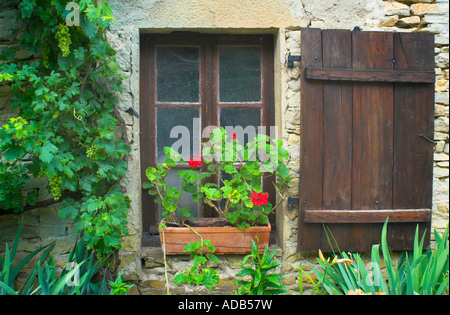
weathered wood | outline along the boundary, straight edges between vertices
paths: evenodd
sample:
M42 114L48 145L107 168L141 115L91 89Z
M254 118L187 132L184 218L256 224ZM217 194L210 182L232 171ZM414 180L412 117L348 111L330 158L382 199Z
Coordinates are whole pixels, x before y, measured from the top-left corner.
M300 144L300 163L301 167L300 176L300 187L299 226L303 226L299 231L299 239L298 246L300 251L309 252L315 251L321 246L321 237L322 229L321 225L303 224L304 211L308 209L321 209L322 205L323 149L323 102L322 83L317 81L315 82L307 81L302 74L301 115L301 128L302 140ZM322 66L322 38L320 29L308 29L308 31L302 33L302 54L303 58L302 67L309 66Z
M323 209L351 209L352 165L352 84L348 82L338 82L334 81L323 84L324 120L323 127L324 131L323 148L324 159L323 172ZM352 31L346 30L322 30L323 62L323 67L351 67L352 63L351 52ZM329 229L340 246L347 247L351 237L351 231L346 224L333 224ZM329 245L326 237L322 237L321 249L326 251Z
M353 161L352 184L352 209L374 210L379 209L392 209L392 175L393 153L393 85L387 83L369 82L359 83L353 83ZM388 70L392 69L393 47L393 38L392 33L378 32L352 32L353 39L352 66L357 69L375 69ZM350 249L360 251L370 248L374 241L381 238L381 230L378 226L363 225L352 225L352 244Z
M410 208L431 208L432 204L433 154L433 145L418 135L423 134L430 139L434 137L434 84L429 84L395 84L394 141L393 208L397 209ZM415 34L398 33L394 36L394 57L397 61L395 65L396 70L404 70L423 71L434 68L434 35L422 33ZM416 226L415 222L391 228L390 238L400 246L413 242ZM431 226L429 222L418 225L421 231L430 231ZM425 240L425 247L429 242L429 232Z
M380 242L383 223L389 217L387 240L391 250L412 249L416 227L419 223L419 235L427 230L424 246L428 245L431 223L431 207L433 146L418 134L433 139L434 69L434 43L432 34L413 34L377 32L353 32L338 30L324 30L304 29L302 35L301 156L300 170L299 251L306 252L329 249L323 225L331 232L341 250L352 251L366 251L371 249L372 245Z
M430 222L432 213L431 209L404 209L400 210L392 209L385 209L383 210L307 210L305 213L305 222L308 223L384 223L388 217L390 223L419 222Z
M312 80L346 81L359 82L387 82L392 83L396 82L411 83L435 83L435 71L417 71L395 70L361 70L349 69L327 68L315 68L311 67L306 69L306 78Z

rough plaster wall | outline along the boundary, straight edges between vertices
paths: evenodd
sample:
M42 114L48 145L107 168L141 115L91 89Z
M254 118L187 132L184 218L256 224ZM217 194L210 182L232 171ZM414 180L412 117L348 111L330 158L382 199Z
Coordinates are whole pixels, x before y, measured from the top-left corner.
M296 25L302 24L304 26L308 21L305 15L302 11L293 10L295 15L287 14L291 12L291 6L284 0L272 0L268 1L252 0L230 0L226 1L220 0L187 0L183 1L173 0L166 0L128 1L112 0L111 5L115 12L127 12L127 14L122 14L116 15L116 19L119 24L127 23L132 21L142 28L183 28L185 29L194 28L263 28Z
M311 20L311 26L315 27L336 29L337 28L351 29L355 26L373 25L383 13L384 7L383 1L379 0L348 0L344 1L340 0L302 0L304 9Z
M126 14L115 14L118 25L132 22L143 28L229 28L294 28L310 26L333 28L352 28L356 25L371 25L383 12L383 1L379 0L283 0L186 0L182 1L174 0L146 0L142 1L134 0L126 1L112 0L111 5L115 12L126 12Z

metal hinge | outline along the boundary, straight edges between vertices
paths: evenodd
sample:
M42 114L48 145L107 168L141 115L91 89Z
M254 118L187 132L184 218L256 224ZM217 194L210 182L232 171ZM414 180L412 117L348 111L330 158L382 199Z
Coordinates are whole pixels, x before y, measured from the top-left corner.
M289 68L293 68L294 66L294 62L300 62L301 60L301 56L299 55L291 55L290 51L288 55L287 66Z

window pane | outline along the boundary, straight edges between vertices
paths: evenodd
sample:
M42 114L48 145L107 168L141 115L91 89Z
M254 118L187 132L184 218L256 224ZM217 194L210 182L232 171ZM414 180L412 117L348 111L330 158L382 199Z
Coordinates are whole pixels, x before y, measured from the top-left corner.
M195 154L199 154L199 139L198 135L200 126L200 116L199 109L185 108L158 108L157 113L157 163L163 163L165 158L164 147L168 146L179 152L183 159L187 160Z
M188 206L191 210L191 215L195 218L200 217L200 207L199 202L192 201L192 198L190 193L183 191L182 190L180 202L177 209L181 209ZM168 176L166 177L167 187L175 187L179 190L181 190L181 185L183 181L178 175L178 169L170 172ZM162 208L161 204L157 204L158 212L158 220L160 221L163 219L162 214ZM180 217L178 213L176 213L178 217Z
M219 51L220 57L220 102L259 102L261 99L261 47L221 47Z
M258 132L258 127L261 126L261 110L253 108L223 108L220 112L220 123L221 127L224 127L229 134L236 133L236 134L242 145L244 145L255 137Z
M160 102L199 102L199 49L195 47L157 47L157 100Z

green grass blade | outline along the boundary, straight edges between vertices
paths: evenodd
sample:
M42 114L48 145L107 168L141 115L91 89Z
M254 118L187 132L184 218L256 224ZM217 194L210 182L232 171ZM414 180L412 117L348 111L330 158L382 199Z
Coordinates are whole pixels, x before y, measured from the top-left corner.
M9 295L18 295L18 293L12 288L5 283L1 281L0 282L0 288L1 288Z
M16 234L14 239L12 248L11 249L10 258L13 262L15 260L15 256L19 241L20 241L21 234L22 232L23 218L22 218L18 228L18 230Z
M40 252L45 249L47 248L47 250L43 256L44 257L46 257L53 248L54 248L55 244L49 244L49 245L42 247L36 250L25 257L13 270L11 274L12 274L13 279L15 279L24 266L34 257ZM45 258L41 258L41 261L45 260Z
M390 255L390 251L388 247L387 240L387 230L388 220L387 218L385 223L384 223L382 231L381 246L382 251L384 260L385 261L388 280L390 290L390 294L391 294L395 295L400 294L399 289L398 277L397 276L393 268L393 265L392 260Z
M66 285L72 278L84 262L80 263L82 264L77 264L74 268L65 275L59 279L56 283L52 288L50 292L50 295L59 295Z
M40 263L39 263L37 267L38 267L38 275L40 286L42 296L43 295L50 295L50 290L49 283L48 283L43 270Z

